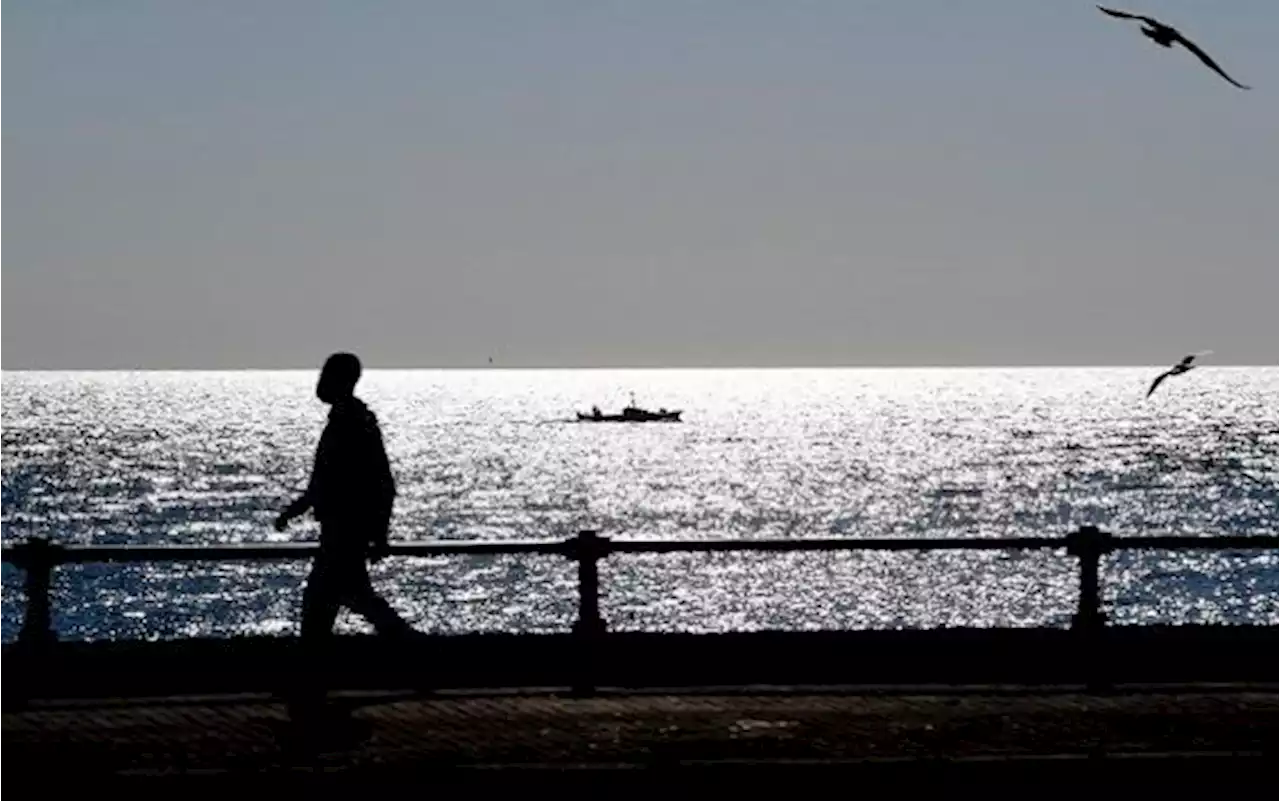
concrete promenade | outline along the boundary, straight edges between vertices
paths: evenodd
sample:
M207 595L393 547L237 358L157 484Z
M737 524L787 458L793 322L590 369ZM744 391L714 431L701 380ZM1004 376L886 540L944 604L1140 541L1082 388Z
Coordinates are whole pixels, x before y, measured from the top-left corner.
M130 778L159 787L175 780L319 781L376 784L421 781L477 787L500 784L630 788L707 781L721 787L761 788L763 783L854 779L900 790L925 784L1095 783L1101 781L1141 781L1149 786L1205 783L1223 789L1261 781L1275 788L1278 714L1276 685L1115 687L1102 694L1075 687L1024 687L810 689L723 688L611 692L606 688L588 698L548 690L334 694L328 722L293 723L281 701L266 694L124 700L41 700L7 710L3 716L3 763L7 787L22 783L71 784Z

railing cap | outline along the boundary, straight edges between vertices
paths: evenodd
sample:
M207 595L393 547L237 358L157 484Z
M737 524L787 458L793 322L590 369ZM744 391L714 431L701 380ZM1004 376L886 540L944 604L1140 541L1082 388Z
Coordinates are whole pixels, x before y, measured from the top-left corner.
M38 564L54 565L60 560L60 556L67 551L65 546L55 543L45 536L28 536L12 547L13 561L21 567L27 567Z
M578 559L588 557L597 559L607 555L613 551L612 542L609 537L601 535L593 530L582 530L574 537L568 539L564 542L562 552L566 557Z
M1112 551L1114 535L1099 529L1095 526L1087 525L1069 533L1065 538L1068 554L1081 557L1103 554Z

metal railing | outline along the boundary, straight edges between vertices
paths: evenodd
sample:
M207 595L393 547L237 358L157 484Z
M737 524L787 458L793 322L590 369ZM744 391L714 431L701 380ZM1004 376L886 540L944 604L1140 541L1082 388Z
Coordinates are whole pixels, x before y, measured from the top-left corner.
M599 561L614 553L858 551L959 551L1062 550L1079 561L1080 578L1077 610L1071 628L1088 633L1098 631L1106 622L1101 600L1100 565L1103 555L1119 550L1267 550L1277 548L1280 538L1269 536L1144 536L1118 537L1088 525L1061 537L987 538L906 538L854 539L848 538L664 540L611 539L588 530L566 540L466 541L440 541L391 544L388 555L414 557L449 555L502 555L525 554L560 555L576 561L579 587L578 616L572 631L587 642L608 630L600 610ZM296 560L310 558L318 552L318 544L286 543L210 546L60 545L43 538L31 538L20 544L3 547L3 560L25 570L26 608L17 644L24 647L38 647L55 642L50 597L53 572L60 565L94 563L246 561Z

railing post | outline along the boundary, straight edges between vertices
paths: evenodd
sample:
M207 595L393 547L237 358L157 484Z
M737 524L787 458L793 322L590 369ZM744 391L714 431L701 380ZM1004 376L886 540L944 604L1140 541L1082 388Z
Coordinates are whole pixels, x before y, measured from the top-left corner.
M1083 677L1090 690L1105 690L1109 685L1103 637L1105 630L1106 616L1102 609L1099 577L1101 557L1111 550L1111 535L1093 526L1085 526L1067 536L1067 552L1080 560L1080 589L1077 612L1072 619L1072 629L1079 635L1077 655L1083 665Z
M577 561L579 585L579 605L578 618L573 628L578 647L579 660L574 688L576 694L589 696L595 689L595 669L598 658L599 641L607 628L600 612L600 598L598 561L609 553L609 540L593 531L582 531L569 543L568 554Z
M1077 611L1072 622L1073 629L1095 632L1105 624L1106 617L1101 607L1099 572L1101 557L1111 550L1111 535L1092 526L1085 526L1067 536L1067 552L1080 559L1080 588Z
M18 546L20 566L25 570L26 609L18 640L19 645L29 649L51 644L56 638L53 630L50 598L53 568L58 564L58 556L61 549L42 536L29 539Z
M575 625L576 632L581 635L596 635L604 632L605 625L600 613L598 560L608 554L608 538L598 536L594 531L583 531L578 534L575 543L576 556L578 563L579 593L579 615Z

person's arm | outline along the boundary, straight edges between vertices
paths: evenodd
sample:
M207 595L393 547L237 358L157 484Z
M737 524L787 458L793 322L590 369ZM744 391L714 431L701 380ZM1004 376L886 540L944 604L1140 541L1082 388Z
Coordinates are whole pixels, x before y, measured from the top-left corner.
M310 486L302 494L285 508L276 519L274 528L278 531L283 531L291 520L304 514L311 508L313 502L310 491Z
M307 488L291 503L284 509L276 519L274 525L276 531L284 531L291 520L304 514L313 507L317 482L317 477L320 467L320 461L317 457Z
M379 514L370 532L370 541L374 558L380 558L385 555L388 548L388 537L396 490L394 478L381 433L380 429L375 422L372 428L370 440L372 473L374 477L373 489Z

